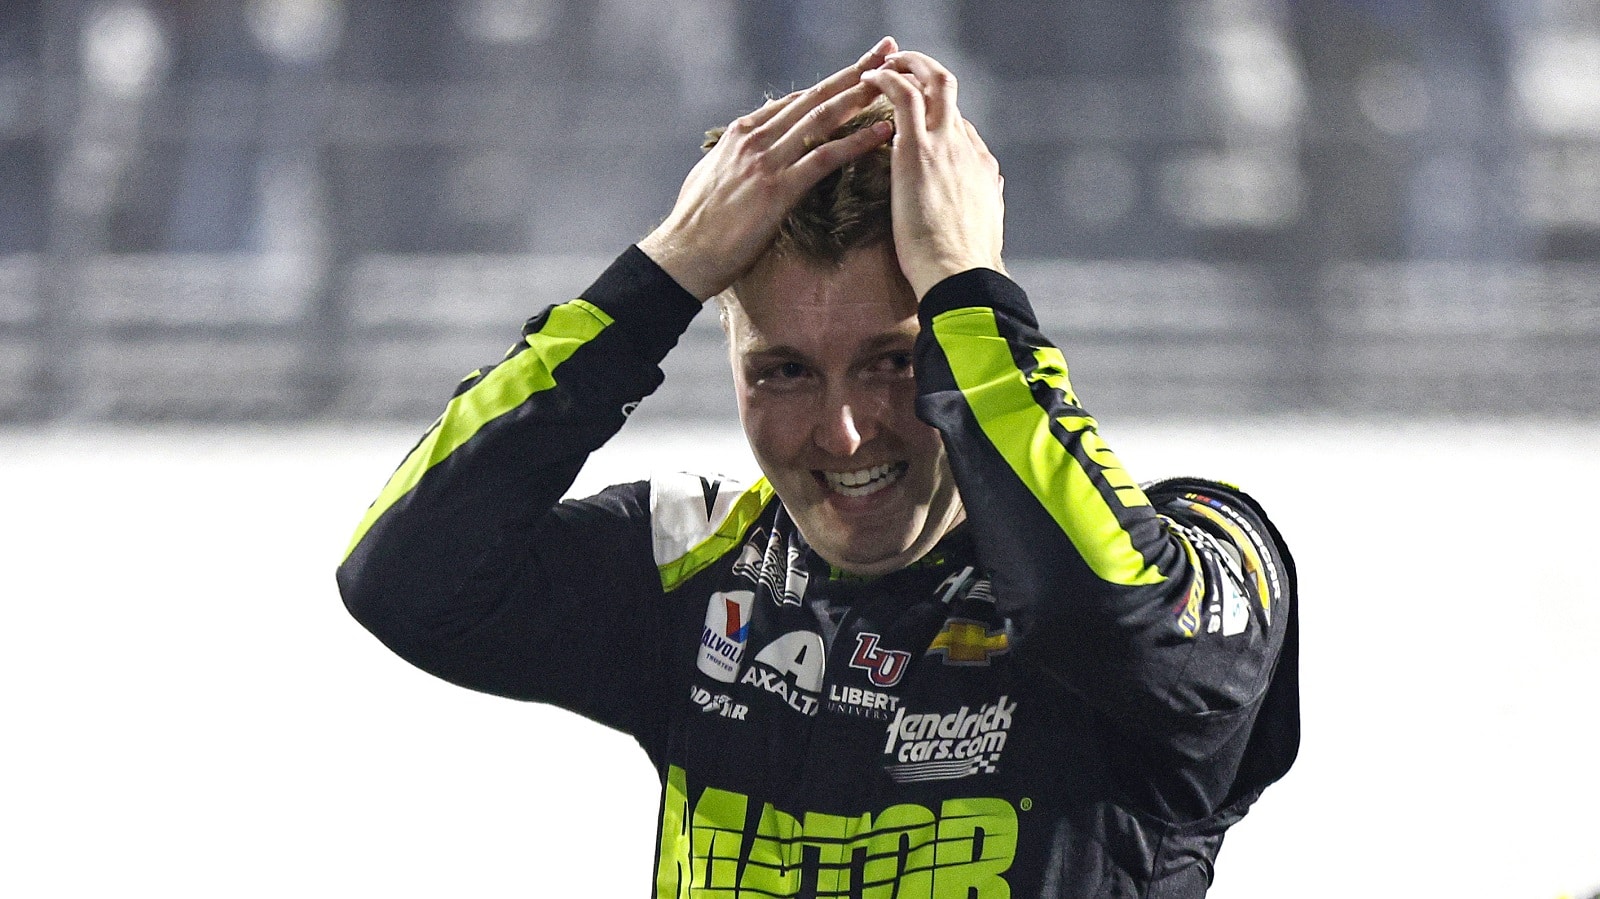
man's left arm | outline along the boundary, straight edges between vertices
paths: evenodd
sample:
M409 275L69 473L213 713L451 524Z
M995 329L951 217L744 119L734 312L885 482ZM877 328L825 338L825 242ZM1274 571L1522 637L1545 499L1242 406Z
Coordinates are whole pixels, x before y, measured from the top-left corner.
M1221 483L1184 479L1142 486L1125 470L1073 393L1063 355L1040 334L1026 297L1016 283L992 270L978 269L948 278L925 295L916 364L920 415L943 434L971 526L1006 613L1017 623L1015 649L1119 724L1120 729L1181 766L1232 756L1235 763L1264 766L1247 779L1264 784L1286 770L1298 738L1291 656L1284 676L1274 678L1293 629L1294 574L1291 557L1261 508L1243 492ZM1262 706L1273 707L1275 733L1263 733L1255 753L1243 752ZM1198 804L1213 807L1228 797L1212 794Z
M1147 770L1176 772L1180 788L1160 790L1174 813L1205 815L1229 801L1236 785L1263 786L1286 771L1299 737L1294 675L1293 564L1262 510L1243 493L1218 483L1175 482L1145 490L1123 468L1074 394L1062 353L1039 333L1036 318L1021 288L1003 274L1003 181L997 162L973 126L959 114L955 77L925 54L900 51L861 77L894 103L896 132L892 148L894 239L901 268L919 299L921 324L916 363L919 415L943 434L966 511L998 598L1017 626L1015 650L1103 713L1133 754L1150 754Z

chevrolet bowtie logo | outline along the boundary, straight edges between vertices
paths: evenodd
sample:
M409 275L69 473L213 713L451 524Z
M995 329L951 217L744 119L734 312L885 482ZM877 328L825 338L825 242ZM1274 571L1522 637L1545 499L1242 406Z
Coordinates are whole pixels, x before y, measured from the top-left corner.
M951 619L931 643L926 654L942 656L947 665L987 665L992 657L1006 653L1010 647L1005 627L989 631L983 623L964 619Z

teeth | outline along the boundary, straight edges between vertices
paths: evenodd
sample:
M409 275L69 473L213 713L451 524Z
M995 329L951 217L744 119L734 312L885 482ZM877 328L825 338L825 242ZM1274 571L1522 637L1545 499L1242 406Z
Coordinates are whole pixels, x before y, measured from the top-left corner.
M846 496L859 497L873 494L897 481L906 468L905 463L885 463L871 468L848 472L823 472L823 477L828 486L836 492Z

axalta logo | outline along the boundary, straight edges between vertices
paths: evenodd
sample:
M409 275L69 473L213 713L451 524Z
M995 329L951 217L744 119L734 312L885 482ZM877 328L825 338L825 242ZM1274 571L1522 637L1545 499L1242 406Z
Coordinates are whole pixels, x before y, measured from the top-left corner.
M709 599L700 644L697 666L702 673L720 682L732 683L736 680L748 635L748 622L754 595L751 591L714 592Z
M975 774L995 772L1006 742L1017 704L1003 695L996 702L984 705L974 712L965 706L953 713L909 713L902 707L889 723L884 754L887 758L885 769L897 783L957 779Z
M806 631L795 631L783 635L760 650L753 663L739 680L778 696L794 710L808 716L816 716L819 706L819 695L823 681L825 658L825 650L821 635Z
M862 897L963 897L967 899L1007 899L1012 891L1003 876L1013 864L1018 838L1018 814L1008 801L997 798L947 799L936 810L916 804L893 805L875 814L836 815L813 812L790 814L765 803L753 816L748 795L707 787L691 806L685 771L670 765L664 794L656 891L657 897L716 897L755 896L777 899L805 896Z

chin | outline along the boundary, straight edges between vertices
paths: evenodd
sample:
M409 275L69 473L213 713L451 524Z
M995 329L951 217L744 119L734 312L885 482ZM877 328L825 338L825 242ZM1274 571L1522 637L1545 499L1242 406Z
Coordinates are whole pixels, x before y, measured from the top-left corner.
M910 565L931 547L919 548L915 533L898 540L854 540L843 546L827 546L811 541L812 547L830 564L848 573L864 576L878 576L890 573Z

